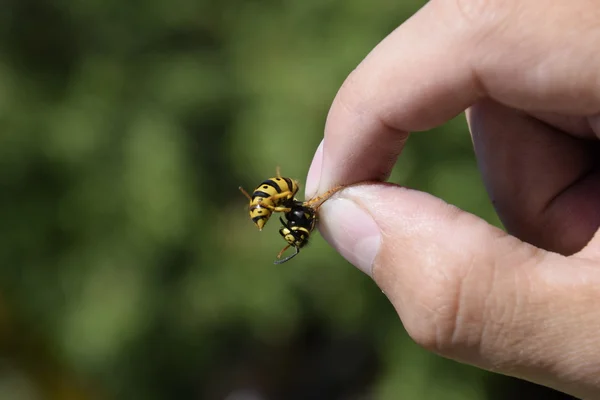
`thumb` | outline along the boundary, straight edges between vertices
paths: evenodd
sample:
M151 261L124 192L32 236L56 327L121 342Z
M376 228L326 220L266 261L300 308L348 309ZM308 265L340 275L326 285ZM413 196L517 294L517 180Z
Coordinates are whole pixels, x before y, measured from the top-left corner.
M420 345L447 357L509 375L518 377L584 397L600 395L597 378L600 374L600 342L596 334L600 328L600 311L590 306L600 301L600 275L594 262L583 258L567 257L545 251L520 241L476 217L427 194L388 184L374 183L349 187L325 203L320 210L320 229L324 237L348 260L373 278L393 304L410 336Z

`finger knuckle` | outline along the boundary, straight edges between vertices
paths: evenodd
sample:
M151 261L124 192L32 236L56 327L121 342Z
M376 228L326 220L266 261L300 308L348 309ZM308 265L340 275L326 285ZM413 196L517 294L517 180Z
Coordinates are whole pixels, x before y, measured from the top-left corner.
M428 263L419 268L422 272L419 287L413 296L415 307L405 325L408 333L417 344L431 351L448 356L452 355L455 350L467 347L479 347L484 334L486 315L491 303L492 288L496 285L497 273L496 257L487 252L467 252L463 249L457 248L453 257L446 253L446 258L425 257ZM454 220L459 225L473 221L464 221L465 217L472 220L472 216L449 206L447 218Z
M455 346L468 339L464 337L467 332L465 326L478 327L476 321L480 320L479 311L468 305L469 289L469 274L463 276L449 275L427 276L427 284L423 285L414 300L418 311L410 321L405 325L408 333L415 342L426 349L441 354L447 354ZM471 332L466 335L470 336L475 332ZM469 264L475 264L474 260ZM471 269L472 265L466 268Z
M514 346L531 336L529 332L523 336L512 332L523 332L523 323L531 306L530 295L537 280L526 271L535 271L535 266L543 262L546 253L540 253L532 246L521 246L514 251L503 254L488 253L484 256L476 256L460 257L460 264L446 269L446 273L429 274L422 282L425 282L415 300L419 310L405 325L410 336L419 345L431 351L450 357L460 354L465 355L465 349L477 353L487 353L493 348L502 347L497 343L502 342L506 345ZM497 241L513 241L508 235L498 234ZM444 270L438 260L427 269ZM513 268L519 264L518 272Z

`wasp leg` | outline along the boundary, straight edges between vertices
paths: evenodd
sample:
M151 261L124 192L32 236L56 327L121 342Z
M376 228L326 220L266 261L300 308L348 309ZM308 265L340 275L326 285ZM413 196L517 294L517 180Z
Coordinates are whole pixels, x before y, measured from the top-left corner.
M331 189L320 196L317 196L309 200L304 202L303 205L308 206L314 208L316 212L317 211L323 203L344 187L342 184ZM318 203L317 207L313 204L315 204Z
M295 253L281 260L280 259L280 258L282 255L291 245L288 244L287 246L283 248L277 256L278 259L274 261L274 264L282 264L288 261L294 257L298 254L299 254L299 248L294 246L295 250Z
M271 210L273 212L281 212L286 213L291 211L291 208L285 207L278 207L267 205L265 205L261 203L259 203L261 207Z
M275 212L281 212L286 213L291 211L292 209L288 207L274 207L272 210Z
M242 193L244 195L251 201L252 201L252 197L247 193L244 188L240 186L239 189Z
M263 206L273 211L274 212L281 212L286 213L291 211L291 208L287 207L279 207L267 206Z
M277 200L283 198L289 199L293 197L293 193L290 191L285 191L280 193L267 197L272 200Z
M278 206L274 206L261 203L263 202L258 202L258 205L253 206L254 208L258 208L259 206L270 210L273 212L282 212L286 213L291 211L291 208L287 207Z
M279 253L278 252L277 259L280 259L283 254L287 249L291 247L291 244L286 245Z
M287 212L292 211L290 207L277 206L267 205L269 204L264 204L262 199L259 199L258 204L262 207L266 208L274 212ZM292 192L288 191L286 191L269 197L267 198L273 201L276 200L283 198L289 199L293 196Z

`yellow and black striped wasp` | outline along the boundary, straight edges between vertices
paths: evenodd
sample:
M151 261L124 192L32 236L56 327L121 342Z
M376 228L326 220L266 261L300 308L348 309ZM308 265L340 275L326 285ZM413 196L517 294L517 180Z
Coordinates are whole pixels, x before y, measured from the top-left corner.
M250 217L260 231L268 221L273 212L289 212L295 200L294 197L299 189L298 183L294 180L281 176L279 168L277 168L276 176L263 181L250 196L240 185L239 190L250 200L249 209Z
M300 249L308 244L310 236L316 225L318 218L317 212L321 205L344 186L338 186L322 195L304 202L299 201L294 197L300 188L297 181L281 176L279 168L277 168L277 176L263 181L253 192L251 197L242 187L238 188L249 200L249 211L251 219L257 226L261 230L274 212L283 212L285 219L279 218L282 226L279 230L280 234L288 244L278 253L275 264L281 264L288 261L299 253ZM289 247L294 247L295 253L283 259L280 258Z

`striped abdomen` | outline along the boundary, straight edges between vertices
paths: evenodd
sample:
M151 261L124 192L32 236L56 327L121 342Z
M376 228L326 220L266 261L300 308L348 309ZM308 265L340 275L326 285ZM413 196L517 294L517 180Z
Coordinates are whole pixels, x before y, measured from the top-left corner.
M274 211L286 212L288 209L285 204L292 201L299 188L297 183L292 179L284 177L275 177L266 180L259 185L254 191L251 196L251 200L249 208L249 213L252 220L261 231L264 226Z

